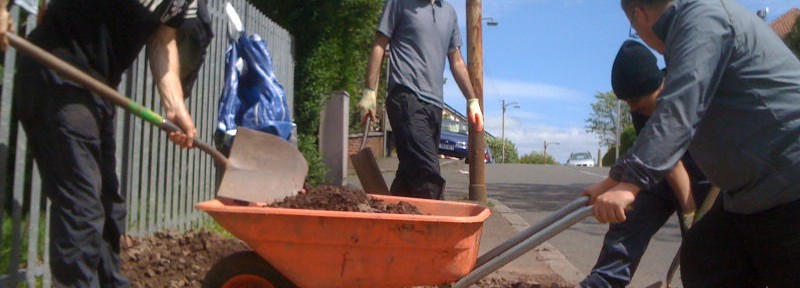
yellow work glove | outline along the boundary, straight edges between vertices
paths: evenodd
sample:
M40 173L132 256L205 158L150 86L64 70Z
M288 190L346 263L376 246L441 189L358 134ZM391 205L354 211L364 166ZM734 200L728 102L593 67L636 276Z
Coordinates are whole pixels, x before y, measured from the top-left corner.
M687 230L691 228L695 221L695 212L693 211L689 212L687 212L682 214L681 217L684 224L685 225Z
M477 132L483 132L483 116L478 99L476 98L468 99L468 116L475 126Z
M377 103L377 91L373 89L368 88L364 88L362 92L362 96L360 102L359 100L358 107L362 110L362 115L361 122L365 124L367 117L371 117L374 122L376 119L376 114L375 114Z

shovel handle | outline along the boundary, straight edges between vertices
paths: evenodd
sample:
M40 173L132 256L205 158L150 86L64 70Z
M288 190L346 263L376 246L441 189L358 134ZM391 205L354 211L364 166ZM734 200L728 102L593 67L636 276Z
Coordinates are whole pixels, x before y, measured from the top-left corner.
M213 158L214 162L223 167L227 166L227 158L220 152L206 143L196 138L193 141L193 145ZM175 132L184 132L181 128L172 122L166 119L162 119L161 125L157 125L160 129L168 133Z
M139 104L124 96L114 89L48 52L33 44L23 38L11 33L6 33L9 44L25 54L29 56L48 68L53 70L62 76L80 85L102 97L108 100L132 114L167 132L183 131L178 126L164 118L150 109ZM228 160L222 154L200 140L193 139L195 145L202 151L207 153L219 164L225 166Z
M359 150L363 150L365 148L368 136L369 129L371 122L371 118L369 117L367 117L364 128L364 133L363 133L361 145Z

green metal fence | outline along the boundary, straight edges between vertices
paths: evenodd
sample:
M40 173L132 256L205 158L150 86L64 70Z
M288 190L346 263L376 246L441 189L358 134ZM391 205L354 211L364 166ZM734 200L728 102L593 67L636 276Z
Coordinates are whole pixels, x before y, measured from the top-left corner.
M215 166L211 158L197 150L183 150L172 144L160 130L120 109L117 118L117 170L122 190L128 196L128 233L137 236L147 236L157 231L170 230L184 231L210 221L206 215L193 209L193 204L215 197ZM51 287L51 282L48 264L48 201L41 195L41 184L35 162L28 151L25 134L19 123L11 117L12 90L16 53L13 48L5 54L5 70L0 98L0 212L0 275L0 287ZM227 17L223 10L225 1L210 0L208 4L213 23L214 37L191 98L186 102L202 140L211 143L216 123L218 100L223 88L225 52L227 48ZM290 109L293 109L294 63L291 34L274 23L245 0L230 0L240 15L248 32L261 35L266 41L273 58L275 72L286 90ZM125 74L119 91L137 102L158 112L162 111L157 90L150 74L146 56L143 51L134 64ZM11 13L19 24L16 31L29 32L35 24L35 16L28 15L13 6Z

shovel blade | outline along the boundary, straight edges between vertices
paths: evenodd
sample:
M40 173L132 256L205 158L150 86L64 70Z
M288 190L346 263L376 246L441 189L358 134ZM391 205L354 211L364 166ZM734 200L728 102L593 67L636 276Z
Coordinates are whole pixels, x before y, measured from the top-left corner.
M218 191L217 196L241 201L270 203L298 193L302 188L308 172L308 165L304 157L296 148L281 138L271 134L243 128L239 128L233 144L227 166Z
M370 194L389 195L388 189L382 174L373 153L369 147L367 147L355 154L351 155L351 161L364 191Z

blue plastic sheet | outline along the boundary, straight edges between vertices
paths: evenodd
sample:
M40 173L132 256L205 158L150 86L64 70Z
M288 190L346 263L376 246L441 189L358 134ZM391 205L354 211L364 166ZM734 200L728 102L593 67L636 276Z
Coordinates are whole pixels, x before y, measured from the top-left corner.
M264 40L257 33L247 37L242 36L236 41L231 43L226 54L226 62L225 85L219 103L218 125L216 135L225 148L230 148L238 126L274 134L288 141L294 125L291 121L290 112L287 105L285 91L274 73L272 66L272 61Z

